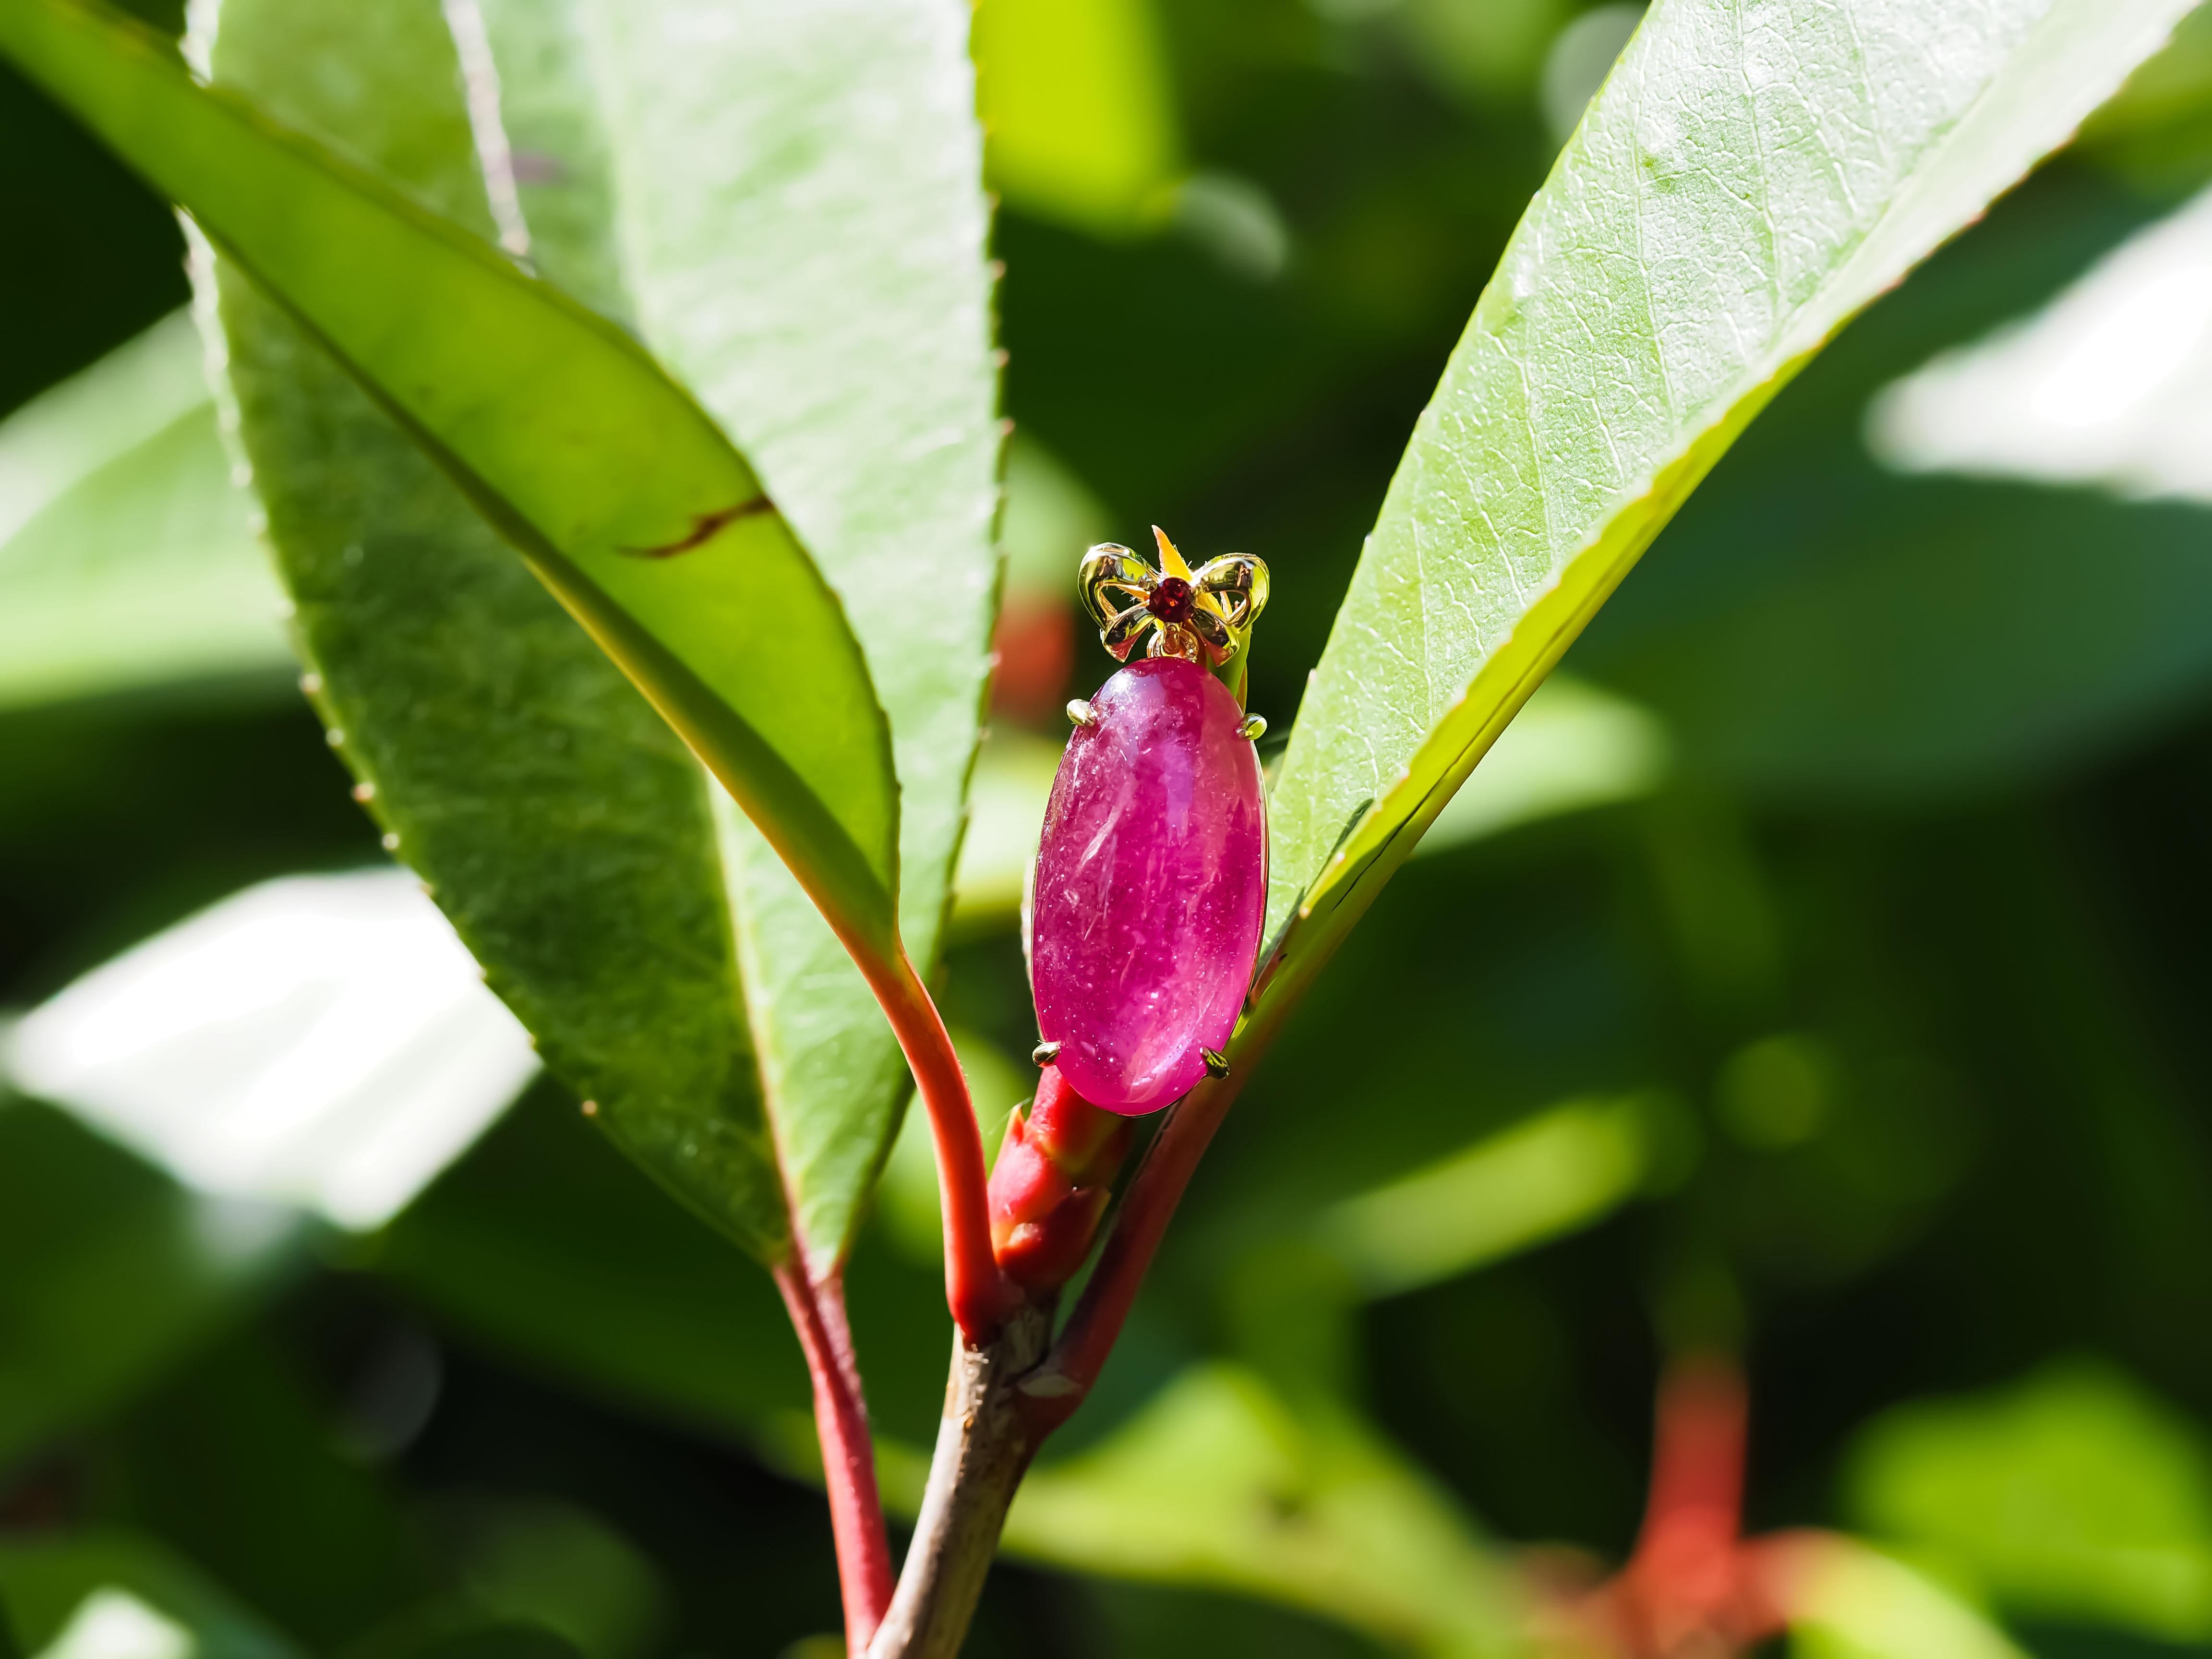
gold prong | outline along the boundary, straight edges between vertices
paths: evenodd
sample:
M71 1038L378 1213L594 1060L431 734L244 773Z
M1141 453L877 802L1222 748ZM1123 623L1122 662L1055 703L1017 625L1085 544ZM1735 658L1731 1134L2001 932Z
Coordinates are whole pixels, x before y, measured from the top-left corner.
M1248 740L1255 742L1266 733L1267 723L1263 717L1255 714L1248 714L1238 726L1239 735Z
M1032 1050L1032 1060L1041 1067L1050 1065L1055 1059L1061 1048L1060 1042L1040 1042Z
M1086 700L1074 699L1066 704L1066 715L1073 725L1085 728L1096 726L1099 722L1099 717L1093 705Z
M1213 1049L1201 1048L1201 1054L1208 1075L1216 1080L1225 1079L1230 1073L1231 1066L1226 1056Z

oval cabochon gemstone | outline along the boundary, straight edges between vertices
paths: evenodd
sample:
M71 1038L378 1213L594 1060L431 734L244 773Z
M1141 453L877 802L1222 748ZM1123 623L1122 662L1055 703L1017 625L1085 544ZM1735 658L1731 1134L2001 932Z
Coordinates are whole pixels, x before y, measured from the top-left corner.
M1206 1073L1202 1049L1225 1048L1254 969L1264 922L1267 848L1261 772L1237 702L1214 676L1187 660L1156 657L1117 672L1090 701L1096 720L1073 732L1047 809L1029 908L1031 980L1042 1036L1060 1045L1055 1063L1079 1094L1097 1106L1131 1115L1162 1109L1188 1091Z

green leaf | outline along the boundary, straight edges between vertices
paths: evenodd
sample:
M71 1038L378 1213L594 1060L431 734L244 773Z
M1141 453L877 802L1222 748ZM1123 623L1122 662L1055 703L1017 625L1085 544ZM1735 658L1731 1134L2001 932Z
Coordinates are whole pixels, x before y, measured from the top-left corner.
M2212 1454L2201 1428L2109 1366L2075 1361L2053 1365L1996 1395L1964 1401L1921 1402L1891 1412L1863 1431L1848 1456L1845 1499L1855 1522L1880 1537L1957 1571L2019 1613L2113 1625L2175 1642L2212 1637Z
M2141 228L2146 207L2096 177L2074 170L2030 185L1928 264L1781 395L1668 528L1664 555L1638 573L1575 647L1571 665L1645 700L1674 730L1684 769L1712 773L1768 800L1936 802L2061 776L2185 717L2212 686L2212 576L2200 554L2207 521L2186 444L2203 357L2183 353L2178 328L2135 328L2205 255L2203 207ZM2124 494L2197 495L2198 501L2119 499L2098 489L2052 487L2096 478ZM1990 476L1899 476L1951 464ZM1985 342L1966 345L1995 316L2016 317ZM1487 778L1501 755L1492 752L1460 800Z
M647 1168L758 1256L778 1260L788 1248L788 1221L753 1076L706 776L652 709L410 440L280 307L227 265L217 282L241 434L332 737L402 855L416 869L556 1071L602 1109L602 1122ZM482 229L491 224L449 36L436 0L328 9L240 0L223 7L214 70L298 125L351 143L431 204Z
M13 0L0 10L0 49L193 217L210 238L297 316L433 453L720 775L857 948L894 955L898 805L885 728L856 644L832 595L744 461L708 416L620 330L517 270L488 242L223 93L196 86L159 38L73 0ZM404 178L426 157L381 156ZM378 149L373 134L355 131L347 141Z
M486 1622L469 1613L430 1619L409 1629L378 1631L371 1650L377 1659L580 1659L580 1651L570 1641L542 1626L529 1623Z
M1486 757L1486 762L1438 816L1416 851L1437 852L1548 817L1648 797L1665 781L1672 762L1666 727L1646 709L1570 676L1554 675L1541 686Z
M2087 494L1943 479L1900 481L1871 477L1850 504L1806 526L1796 567L1737 593L1716 611L1620 654L1598 672L1669 720L1686 764L1771 801L1942 802L2062 777L2187 719L2212 688L2212 574L2203 556L2209 522L2203 509L2172 503L2112 503Z
M986 692L999 564L993 537L1000 445L981 149L964 6L917 0L800 8L763 0L592 0L581 8L606 108L621 258L644 337L740 442L842 600L890 719L900 795L899 930L914 962L927 973L939 950ZM732 817L727 827L739 947L766 1097L800 1235L818 1261L847 1250L909 1087L902 1059L863 978L763 837ZM509 3L487 13L497 48Z
M429 1524L444 1567L455 1581L453 1589L490 1620L538 1626L560 1636L588 1659L636 1659L661 1647L670 1622L672 1589L653 1560L606 1522L573 1502L556 1498L509 1496L477 1491L442 1495L430 1507Z
M477 57L471 71L477 97L496 89L496 125L488 134L502 151L514 196L507 231L526 240L530 264L543 277L574 297L631 328L633 310L611 229L615 214L613 161L608 148L601 99L583 29L582 0L478 0L447 12L462 52Z
M1213 1362L1188 1368L1109 1439L1073 1458L1040 1467L1024 1482L1007 1519L1004 1544L1010 1555L1085 1571L1162 1583L1221 1587L1322 1613L1395 1644L1441 1653L1492 1652L1510 1643L1517 1607L1500 1564L1454 1503L1352 1412L1314 1400L1294 1410L1258 1375L1239 1365Z
M298 1646L152 1537L118 1529L102 1529L0 1543L0 1608L23 1651L58 1659L88 1659L118 1653L176 1656L176 1659L298 1659Z
M374 1261L376 1272L414 1303L510 1364L716 1434L743 1433L769 1412L805 1413L809 1383L775 1287L620 1159L610 1158L558 1091L547 1088L527 1098L471 1153L390 1225Z
M1670 1128L1665 1101L1633 1097L1570 1100L1387 1184L1331 1205L1317 1219L1315 1239L1367 1295L1385 1297L1437 1283L1592 1224L1628 1200L1661 1164Z
M969 823L961 847L955 881L954 928L963 934L998 926L1010 930L1017 924L1028 874L1040 842L1043 818L1062 750L1051 741L1011 726L993 730L980 750L970 787Z
M104 1437L121 1480L128 1480L131 1517L184 1551L251 1604L320 1652L331 1653L408 1593L407 1527L395 1491L368 1460L394 1438L395 1417L343 1406L335 1414L305 1363L267 1328L241 1330L170 1377ZM400 1337L390 1364L417 1378L384 1399L422 1399L421 1385L434 1376L419 1341Z
M775 1288L694 1218L665 1202L642 1175L605 1152L562 1093L549 1086L526 1099L387 1230L374 1259L374 1271L456 1335L516 1366L593 1398L781 1455L793 1440L812 1444L809 1381ZM938 1265L914 1266L865 1241L847 1270L848 1306L867 1367L870 1413L878 1431L926 1445L942 1409L944 1322Z
M990 135L987 162L990 184L1019 209L1097 234L1115 238L1157 228L1170 216L1182 166L1172 91L1151 0L985 0L975 7L975 46L981 116Z
M1271 939L1292 927L1279 968L1316 962L1400 863L1504 726L1714 461L1778 387L1846 322L2057 143L2163 39L2189 0L2020 0L1967 12L1933 7L1753 20L1723 0L1658 0L1521 223L1415 431L1304 703L1272 800Z
M0 1103L0 1467L6 1467L65 1434L88 1427L162 1376L279 1285L302 1253L303 1229L289 1210L190 1193L44 1106Z
M276 686L289 657L275 614L279 597L252 529L249 498L232 487L191 320L180 311L11 416L0 428L0 705L33 703L176 681L242 679Z
M482 982L482 971L407 871L384 868L262 882L156 934L75 981L11 1027L0 1055L20 1088L72 1110L83 1122L204 1193L297 1207L356 1233L378 1231L503 1112L540 1069L526 1032Z
M1948 1587L1902 1561L1844 1538L1820 1538L1793 1593L1790 1650L1796 1659L2027 1659L1988 1617Z

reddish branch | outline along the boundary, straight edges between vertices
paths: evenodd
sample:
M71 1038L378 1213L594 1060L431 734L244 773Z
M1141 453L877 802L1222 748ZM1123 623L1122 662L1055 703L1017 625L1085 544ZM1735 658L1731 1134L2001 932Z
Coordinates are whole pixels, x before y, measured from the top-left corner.
M967 1341L957 1346L945 1427L935 1453L922 1525L902 1571L893 1614L871 1650L871 1659L930 1659L956 1652L1021 1473L1042 1441L1080 1405L1103 1370L1189 1180L1244 1079L1364 905L1340 904L1297 963L1267 975L1229 1050L1230 1073L1202 1082L1176 1105L1131 1179L1094 1271L1066 1325L1041 1362L1034 1357L1050 1314L1050 1292L1026 1303L991 1261L987 1273L974 1256L990 1253L981 1142L961 1084L958 1122L939 1109L918 1054L930 1052L922 1014L942 1042L943 1026L908 968L915 1007L898 1006L877 987L915 1073L933 1121L945 1218L948 1294Z
M931 1125L944 1219L947 1302L960 1334L957 1352L994 1357L1004 1349L1002 1334L1024 1307L1020 1293L1000 1270L993 1253L987 1202L987 1170L969 1090L943 1019L902 949L891 960L857 949L853 951L900 1042ZM894 1585L865 1405L836 1275L813 1280L795 1265L775 1274L808 1361L838 1559L849 1651L866 1655L894 1607ZM902 1654L913 1650L902 1632L912 1626L915 1607L929 1613L940 1598L908 1591L903 1595L884 1647ZM907 1577L939 1580L945 1569L918 1547L909 1555Z
M1645 1516L1634 1552L1620 1571L1593 1589L1559 1597L1547 1622L1579 1638L1582 1646L1621 1659L1722 1659L1743 1653L1784 1629L1810 1569L1837 1541L1824 1534L1799 1532L1744 1540L1740 1534L1747 1422L1747 1397L1741 1373L1733 1362L1709 1356L1677 1360L1662 1378L1656 1409L1654 1457Z
M988 1173L969 1092L943 1019L910 963L901 951L891 975L869 971L870 983L904 1052L931 1127L943 1216L947 1299L952 1316L971 1347L988 1345L1023 1299L1001 1273L993 1253L987 1199Z
M1028 1305L1015 1312L993 1342L977 1347L957 1340L940 1429L914 1535L895 1595L869 1653L869 1659L955 1659L962 1644L992 1560L1008 1508L1042 1436L1030 1431L1019 1409L1018 1379L1036 1364L1049 1332L1049 1305Z
M1139 1288L1195 1168L1237 1095L1242 1068L1224 1079L1202 1083L1175 1107L1137 1169L1091 1279L1042 1366L1020 1384L1024 1415L1039 1440L1073 1414L1094 1384L1123 1327Z
M776 1269L774 1275L800 1342L812 1381L814 1412L830 1508L848 1644L854 1655L864 1655L892 1599L893 1576L864 1399L838 1275L812 1281L795 1261Z

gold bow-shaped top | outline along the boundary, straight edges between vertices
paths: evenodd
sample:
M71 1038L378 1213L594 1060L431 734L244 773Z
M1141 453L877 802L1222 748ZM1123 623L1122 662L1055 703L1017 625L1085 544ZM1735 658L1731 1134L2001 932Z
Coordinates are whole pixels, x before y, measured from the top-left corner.
M1177 658L1216 669L1236 658L1268 597L1268 572L1264 562L1246 554L1229 554L1211 560L1193 572L1163 531L1153 526L1161 561L1157 572L1127 547L1108 543L1091 547L1079 566L1079 586L1084 605L1100 629L1100 642L1118 661L1127 661L1146 631L1152 634L1147 655Z

